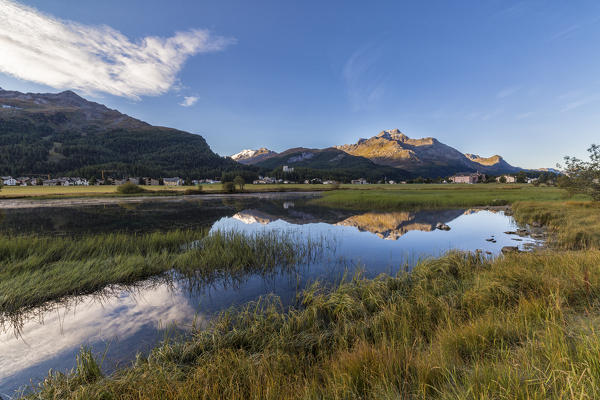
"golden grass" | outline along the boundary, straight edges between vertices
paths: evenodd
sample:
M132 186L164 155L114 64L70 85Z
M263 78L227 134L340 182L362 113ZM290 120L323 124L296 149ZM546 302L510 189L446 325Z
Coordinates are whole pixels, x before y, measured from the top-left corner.
M518 202L512 206L516 220L528 223L538 223L547 226L550 236L549 245L555 248L572 250L583 249L600 249L600 203L588 201L567 201L565 202L546 203L532 202Z
M369 280L357 278L330 291L317 285L305 292L300 307L284 312L276 299L268 298L222 314L208 329L197 331L192 339L182 342L166 342L146 357L139 357L134 365L107 377L99 375L97 366L83 350L77 369L70 375L52 373L30 398L54 399L399 399L594 399L600 395L600 345L598 300L600 293L600 251L560 252L517 254L491 261L463 253L453 253L439 259L423 261L413 272L395 277L384 276Z

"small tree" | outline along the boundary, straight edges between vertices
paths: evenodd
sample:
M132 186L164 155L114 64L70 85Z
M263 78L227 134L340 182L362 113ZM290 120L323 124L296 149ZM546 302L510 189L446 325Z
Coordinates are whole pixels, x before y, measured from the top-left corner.
M234 193L235 191L235 184L232 182L224 182L222 185L224 191L228 193Z
M505 183L507 182L506 175L505 177L504 175L500 177L499 180L500 183Z
M600 201L600 145L593 144L588 149L590 161L583 161L577 158L566 156L565 161L566 166L564 175L560 176L558 180L558 185L568 191L569 195L580 193L590 195L593 201Z
M240 176L239 175L235 177L233 182L234 184L235 185L239 187L240 191L243 191L244 189L245 184L245 180Z
M97 181L96 177L92 177L89 181L88 184L94 186L92 185L96 185Z

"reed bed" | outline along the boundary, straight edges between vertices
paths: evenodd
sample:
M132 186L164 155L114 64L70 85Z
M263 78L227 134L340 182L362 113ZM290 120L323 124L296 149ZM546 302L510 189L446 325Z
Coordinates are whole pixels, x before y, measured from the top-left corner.
M93 293L111 284L129 284L173 270L184 276L188 275L207 280L250 273L266 273L280 266L289 268L302 263L309 262L318 256L321 246L319 241L300 240L291 233L259 232L254 234L220 231L209 233L205 230L177 230L177 231L142 234L130 234L122 233L94 235L82 237L0 237L0 315L8 315L21 312L49 301L59 300L63 297Z

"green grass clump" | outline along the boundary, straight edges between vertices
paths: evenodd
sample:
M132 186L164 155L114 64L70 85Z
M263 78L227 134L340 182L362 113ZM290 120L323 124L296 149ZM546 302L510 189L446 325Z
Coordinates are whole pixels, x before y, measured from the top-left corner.
M577 252L518 254L491 260L464 253L452 253L442 258L421 262L412 273L366 280L358 277L331 290L315 285L305 292L298 307L285 313L277 299L269 298L224 313L207 329L197 331L191 340L180 342L166 342L145 357L139 357L133 366L83 384L72 385L72 379L81 380L77 371L70 375L52 374L37 388L32 398L57 399L106 398L115 399L348 399L415 398L419 399L548 398L597 398L600 394L599 334L600 252L591 250Z
M92 293L112 284L131 284L146 278L174 270L184 275L193 275L196 281L207 281L225 277L240 277L249 273L267 273L277 267L292 267L302 262L308 262L319 254L320 243L300 240L291 234L264 232L248 235L237 232L213 232L209 234L206 230L177 230L177 231L137 234L122 233L93 235L81 237L0 237L0 316L20 313L26 309L67 296Z
M312 200L312 204L324 206L360 210L388 210L412 208L440 208L459 207L464 208L482 206L501 206L511 204L516 201L555 201L564 199L566 192L561 189L553 187L535 187L531 185L516 185L489 184L467 185L442 184L438 185L387 185L388 188L384 188L380 185L374 185L373 188L346 190L339 190L325 193L322 197Z

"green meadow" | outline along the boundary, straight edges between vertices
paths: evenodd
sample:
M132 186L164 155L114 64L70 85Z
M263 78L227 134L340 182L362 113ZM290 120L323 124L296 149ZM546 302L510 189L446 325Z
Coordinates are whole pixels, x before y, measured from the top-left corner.
M548 186L537 187L525 184L479 184L475 185L457 184L412 184L408 185L342 185L339 190L323 193L322 197L312 200L313 204L317 205L358 210L390 210L412 208L465 208L483 206L501 206L511 204L517 201L557 201L565 199L565 191L556 187Z

